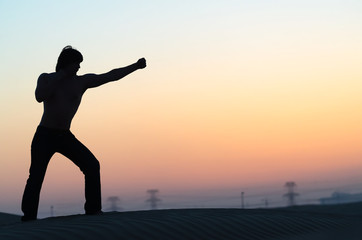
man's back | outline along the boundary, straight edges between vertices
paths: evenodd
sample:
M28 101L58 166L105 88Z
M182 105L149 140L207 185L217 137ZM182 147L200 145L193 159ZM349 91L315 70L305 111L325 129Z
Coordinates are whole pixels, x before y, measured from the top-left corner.
M73 118L80 104L83 94L86 90L81 80L77 75L72 77L65 77L61 79L52 93L48 98L44 100L44 111L40 125L45 127L59 129L69 129ZM54 78L57 73L52 73L50 74L42 74L39 79L38 84L48 84L45 82L54 81L58 80Z

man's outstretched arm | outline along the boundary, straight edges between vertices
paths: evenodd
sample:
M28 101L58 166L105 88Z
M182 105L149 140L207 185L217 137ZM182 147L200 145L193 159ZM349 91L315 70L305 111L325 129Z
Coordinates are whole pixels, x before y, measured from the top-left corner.
M85 83L85 85L86 89L91 88L97 87L109 82L118 80L122 78L139 69L142 69L146 67L146 61L143 57L135 63L125 67L121 68L114 69L106 73L102 74L87 74L79 77L83 79Z

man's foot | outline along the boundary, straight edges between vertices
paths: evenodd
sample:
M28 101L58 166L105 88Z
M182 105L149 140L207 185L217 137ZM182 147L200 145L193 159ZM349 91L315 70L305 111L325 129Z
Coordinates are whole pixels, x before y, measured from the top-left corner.
M34 221L38 219L35 217L23 216L22 218L21 216L21 221L24 222Z
M97 211L90 211L86 212L86 215L102 215L103 213L103 211L99 210Z

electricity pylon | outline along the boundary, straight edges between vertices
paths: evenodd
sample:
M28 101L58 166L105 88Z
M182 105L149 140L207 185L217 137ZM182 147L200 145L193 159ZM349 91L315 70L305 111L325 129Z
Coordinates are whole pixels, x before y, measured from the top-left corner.
M150 194L150 198L145 201L150 203L150 207L152 211L153 210L157 209L157 203L161 201L156 195L159 191L157 189L153 189L146 191Z
M299 194L295 192L294 191L295 186L296 188L296 183L291 181L288 182L287 181L285 185L284 185L287 189L287 193L283 195L285 196L283 197L286 197L288 201L288 205L290 206L294 206L295 204L295 198L300 195Z

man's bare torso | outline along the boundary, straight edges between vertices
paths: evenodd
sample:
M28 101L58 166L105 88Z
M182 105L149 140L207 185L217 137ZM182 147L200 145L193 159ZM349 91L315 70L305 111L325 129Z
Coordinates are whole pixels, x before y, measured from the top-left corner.
M81 102L82 97L85 91L84 86L78 76L75 76L70 78L64 79L54 91L51 97L43 102L44 106L44 112L41 120L40 125L45 127L59 129L69 129L73 118L76 113Z
M94 88L109 82L118 80L139 69L146 68L146 60L142 58L135 63L125 67L112 70L103 74L86 74L78 77L76 74L80 67L79 62L70 63L65 67L57 72L48 74L46 73L39 75L37 86L35 93L36 101L44 103L44 112L41 120L40 125L45 127L57 129L70 129L72 120L77 111L84 93L89 88Z

